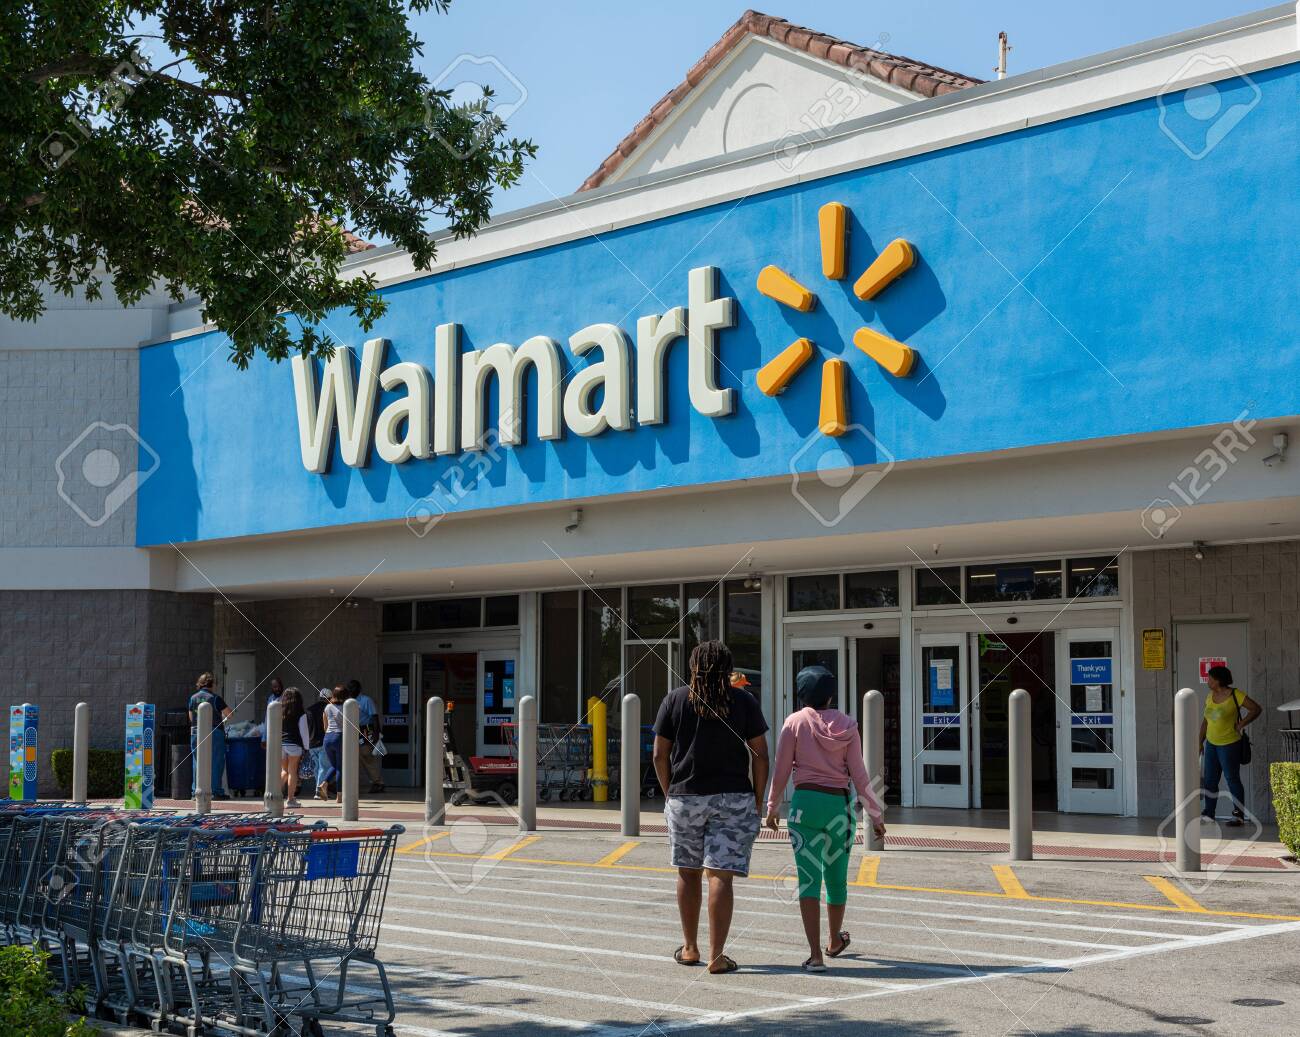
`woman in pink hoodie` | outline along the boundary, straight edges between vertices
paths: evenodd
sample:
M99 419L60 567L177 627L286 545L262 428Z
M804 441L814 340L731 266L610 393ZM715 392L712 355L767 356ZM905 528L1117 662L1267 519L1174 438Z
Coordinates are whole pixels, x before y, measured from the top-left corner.
M767 804L767 827L779 830L778 807L787 782L793 771L795 786L787 825L798 871L800 911L811 954L801 967L810 972L826 971L823 954L838 958L850 944L850 933L842 929L847 897L847 873L855 832L855 815L849 786L855 788L877 834L883 836L885 829L881 808L863 763L858 729L853 719L832 706L838 692L836 678L823 666L811 666L801 670L796 679L797 695L804 706L787 718L780 733ZM820 943L820 899L824 882L829 936L824 950Z

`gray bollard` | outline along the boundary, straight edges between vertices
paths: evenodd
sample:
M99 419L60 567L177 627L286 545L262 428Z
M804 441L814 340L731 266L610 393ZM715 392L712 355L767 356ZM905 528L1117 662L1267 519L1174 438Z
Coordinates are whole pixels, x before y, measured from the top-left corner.
M194 764L194 788L195 812L201 815L211 813L212 809L212 749L213 709L210 702L201 702L196 709Z
M621 710L621 744L620 765L621 831L624 836L636 836L640 834L641 782L640 701L637 695L629 693L623 696Z
M284 795L281 788L282 730L283 704L276 701L269 704L266 713L265 750L264 806L267 813L273 817L282 817L284 813Z
M431 697L426 704L425 786L425 824L445 824L445 801L444 792L445 770L445 756L444 733L445 714L444 701L439 697Z
M1202 871L1199 818L1199 800L1198 747L1201 712L1197 693L1188 687L1177 692L1174 703L1174 742L1176 865L1178 872L1193 873Z
M518 731L518 808L519 830L523 834L537 831L537 708L536 699L530 695L519 700L517 713Z
M874 689L868 691L863 699L863 759L868 778L884 813L884 699L882 693ZM865 846L868 851L880 851L884 849L884 840L876 834L870 823L870 817L864 814Z
M348 699L343 705L341 796L342 800L341 820L354 821L359 819L360 726L359 719L359 702L355 699Z
M1008 703L1009 725L1009 776L1010 860L1033 860L1032 744L1031 739L1031 696L1023 689L1016 689L1010 694Z
M88 800L88 758L90 734L90 705L84 701L76 705L74 713L73 765L72 786L72 803L84 806Z

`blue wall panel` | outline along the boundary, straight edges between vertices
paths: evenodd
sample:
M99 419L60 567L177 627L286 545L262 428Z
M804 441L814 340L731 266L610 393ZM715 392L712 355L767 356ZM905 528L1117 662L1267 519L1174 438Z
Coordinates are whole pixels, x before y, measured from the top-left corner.
M561 342L589 322L615 322L633 336L637 317L687 303L687 271L703 264L720 268L719 292L738 298L739 325L720 334L720 383L739 390L737 413L714 421L692 411L686 395L686 344L674 346L667 370L668 423L509 449L456 505L443 492L454 457L351 469L335 459L324 477L304 471L299 454L291 367L258 360L244 373L230 366L222 336L209 332L142 351L140 432L161 463L139 491L138 541L144 545L404 518L433 492L442 506L466 510L776 475L815 468L833 446L859 464L993 451L1229 421L1247 407L1256 419L1298 413L1300 348L1294 321L1300 230L1297 112L1300 74L1294 65L1219 85L1223 105L1250 105L1243 118L1202 160L1191 159L1161 128L1159 103L1140 103L762 195L384 289L390 311L368 336L344 314L330 316L328 330L358 350L367 336L390 338L388 361L412 359L432 369L434 326L459 321L465 350L545 334ZM841 355L850 363L850 418L864 429L833 441L816 433L820 371L811 363L780 398L768 399L753 386L757 368L801 334L814 339L822 357ZM849 285L870 259L895 236L906 236L919 249L919 264L871 304L855 300ZM816 210L833 199L852 209L848 279L830 283L821 277ZM851 334L864 323L911 344L922 358L911 378L894 380L852 345ZM819 306L809 315L786 311L755 291L754 276L768 262L780 264L819 294ZM1164 113L1179 134L1201 129L1174 97ZM535 402L529 408L525 435L535 427Z

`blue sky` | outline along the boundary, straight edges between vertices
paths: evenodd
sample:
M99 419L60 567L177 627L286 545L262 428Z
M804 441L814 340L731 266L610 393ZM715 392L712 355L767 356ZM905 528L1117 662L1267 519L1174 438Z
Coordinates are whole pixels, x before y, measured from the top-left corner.
M426 50L422 67L429 77L450 87L467 75L492 82L502 105L520 102L507 121L513 134L534 139L540 150L521 184L497 198L497 213L571 193L625 135L747 8L744 1L678 0L647 4L560 0L549 4L516 0L453 0L450 15L422 14L412 23ZM982 78L992 78L999 30L1007 30L1011 39L1010 72L1015 74L1215 21L1266 6L1258 0L1094 0L1086 4L1043 3L1026 0L915 0L873 5L856 0L761 0L756 9L826 33Z

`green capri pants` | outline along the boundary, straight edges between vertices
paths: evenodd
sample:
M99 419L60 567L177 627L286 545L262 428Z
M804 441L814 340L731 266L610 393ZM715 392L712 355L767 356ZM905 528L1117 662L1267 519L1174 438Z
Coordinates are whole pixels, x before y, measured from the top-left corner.
M826 904L837 905L846 903L848 866L855 833L855 817L847 796L796 788L792 798L788 826L798 874L800 898L820 899L824 882Z

